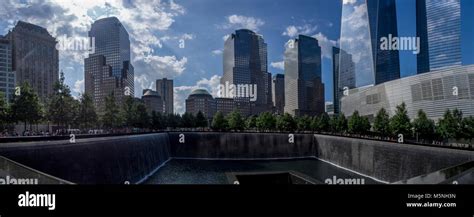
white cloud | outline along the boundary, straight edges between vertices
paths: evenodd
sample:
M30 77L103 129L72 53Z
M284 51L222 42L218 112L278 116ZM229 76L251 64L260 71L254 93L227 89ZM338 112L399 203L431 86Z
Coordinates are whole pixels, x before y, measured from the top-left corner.
M82 94L84 91L84 79L80 80L77 80L74 84L74 86L73 91L78 94Z
M352 4L353 4L357 1L355 0L343 0L343 5Z
M4 32L12 28L17 20L23 20L46 28L55 37L66 35L68 37L86 37L92 23L96 20L110 16L116 16L126 28L130 36L132 64L134 65L137 82L135 92L140 93L139 87L148 87L153 80L165 76L173 78L183 73L187 61L187 57L165 56L155 55L155 49L161 48L166 39L178 39L191 40L196 37L190 33L178 35L159 35L161 33L169 30L177 17L186 13L185 8L174 1L150 0L136 0L132 1L112 0L103 1L91 0L71 0L27 1L1 0L0 5L0 11L1 23L7 26ZM77 81L83 80L84 71L83 66L87 52L68 51L70 52L61 51L59 56L60 68L65 70L66 82L71 86L76 86Z
M217 75L213 75L211 78L207 79L208 78L203 78L195 83L194 85L188 86L180 86L174 87L174 108L175 112L181 114L185 112L185 101L186 99L192 91L199 88L206 89L215 97L217 96L218 89L220 82L221 76Z
M372 59L372 53L369 28L368 27L367 6L364 1L356 1L354 2L348 2L348 4L343 6L343 13L344 15L341 20L341 35L339 43L341 49L352 55L352 59L355 64L356 78L356 86L363 86L374 83L374 73Z
M282 33L282 35L292 37L292 38L298 36L299 34L306 35L312 34L313 32L317 30L317 28L319 27L308 24L306 24L302 26L296 26L292 25L287 27L285 31L285 32Z
M270 63L271 67L282 70L284 70L284 61L280 61L278 62L272 62Z
M328 39L325 35L320 32L318 34L311 36L317 39L319 44L321 47L322 56L331 59L332 57L332 48L333 46L337 46L338 42L337 41Z
M222 39L224 40L222 41L226 41L228 38L229 36L230 38L230 34L226 34L228 35L224 35Z
M141 60L134 62L135 66L135 72L137 72L136 68L140 68L141 72L135 74L135 95L141 93L141 89L145 88L149 88L151 83L157 79L165 77L170 78L174 78L181 75L186 69L186 65L188 60L185 56L180 59L175 56L162 56L150 55Z
M242 28L251 30L257 32L261 26L262 26L266 23L264 21L258 18L239 15L234 14L227 17L227 24L224 25L224 28L229 29L242 29Z
M217 55L221 55L223 51L219 49L214 50L212 51L212 55L216 56Z

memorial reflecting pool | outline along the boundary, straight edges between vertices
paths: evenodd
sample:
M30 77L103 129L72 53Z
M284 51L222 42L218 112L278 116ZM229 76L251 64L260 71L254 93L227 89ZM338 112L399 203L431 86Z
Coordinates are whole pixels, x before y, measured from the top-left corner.
M303 159L281 160L206 160L184 159L173 159L169 161L147 180L144 184L232 184L230 177L234 174L260 174L283 173L290 173L297 176L306 178L321 184L324 184L327 179L334 180L363 180L363 184L382 184L368 177L360 175L345 169L340 168L320 160L311 158Z

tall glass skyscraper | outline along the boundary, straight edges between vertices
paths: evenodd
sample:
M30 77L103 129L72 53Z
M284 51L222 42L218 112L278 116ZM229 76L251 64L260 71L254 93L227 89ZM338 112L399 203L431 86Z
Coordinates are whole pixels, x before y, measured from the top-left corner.
M418 74L436 70L444 67L456 65L461 65L462 61L461 52L461 7L460 0L416 0L416 13L417 35L420 39L421 45L420 52L417 56L417 70Z
M393 80L400 78L399 50L385 50L381 49L381 38L384 37L389 38L389 34L393 37L398 37L396 7L395 0L366 0L367 4L370 30L372 43L372 54L375 72L375 84L378 84Z
M295 116L310 115L317 115L323 113L325 109L324 92L324 84L322 83L321 70L321 47L320 47L317 39L299 34L299 37L289 42L286 46L284 62L285 66L285 73L284 77L285 81L285 100L284 111Z
M352 55L349 54L343 50L333 46L332 52L333 52L332 56L333 62L333 96L334 100L333 104L334 108L334 113L338 114L340 110L340 101L343 95L344 88L351 89L356 88L355 71L355 65L352 59Z
M95 41L95 53L91 53L85 60L85 92L91 95L99 112L103 112L105 100L106 95L114 94L118 103L122 102L123 96L127 95L134 96L134 70L133 66L130 62L130 42L128 33L119 20L115 17L109 17L98 20L93 23L89 32L89 37Z
M398 50L381 49L381 37L398 37L396 10L395 0L356 0L343 3L341 25L341 29L340 48L353 56L355 65L355 71L358 79L357 86L361 86L373 84L378 84L400 78L400 71L399 54Z
M235 97L235 100L240 101L242 106L251 106L251 114L257 114L264 111L271 111L272 107L271 82L271 75L267 69L267 46L262 36L250 30L245 29L241 29L230 35L225 42L223 54L223 75L221 79L221 84L223 85L230 84L238 85L245 84L256 85L256 100L252 103L249 98L243 97Z

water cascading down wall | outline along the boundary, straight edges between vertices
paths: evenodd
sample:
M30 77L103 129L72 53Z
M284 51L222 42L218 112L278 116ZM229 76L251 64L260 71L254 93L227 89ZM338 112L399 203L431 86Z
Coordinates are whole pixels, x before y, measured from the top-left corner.
M106 184L141 183L169 160L173 158L226 159L283 159L312 157L324 160L345 168L388 182L393 182L428 173L448 167L474 160L474 152L434 147L430 147L332 136L307 134L257 133L175 132L142 135L79 139L74 144L67 141L45 141L22 143L0 144L0 155L48 174L79 184Z

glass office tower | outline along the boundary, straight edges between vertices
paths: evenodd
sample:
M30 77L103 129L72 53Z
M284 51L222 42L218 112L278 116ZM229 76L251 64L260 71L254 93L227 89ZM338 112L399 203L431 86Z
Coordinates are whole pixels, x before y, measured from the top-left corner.
M333 110L336 115L340 112L340 101L343 96L344 88L351 89L356 88L355 70L354 66L355 64L352 59L352 55L334 46L332 50L333 68L333 96L334 100L333 105Z
M387 50L381 49L381 38L384 37L389 38L390 34L393 37L398 37L396 7L395 0L366 0L372 44L372 56L374 64L375 76L375 84L378 84L393 80L400 78L399 50Z
M353 56L357 78L357 86L362 86L381 83L400 78L400 73L399 54L398 50L381 49L381 37L398 37L397 25L396 8L395 0L355 0L355 1L344 2L342 10L341 29L340 48Z
M435 0L416 0L416 11L417 37L420 37L421 47L420 52L417 56L417 70L418 74L427 72L454 65L461 65L462 60L461 53L461 7L460 0L451 0L447 1Z
M238 101L241 106L246 107L251 106L251 114L258 114L265 111L272 111L271 76L267 69L267 46L262 36L250 30L245 29L241 29L230 35L225 42L223 54L223 75L221 79L221 84L226 86L226 82L229 84L239 85L243 84L256 85L256 99L253 103L248 97L234 97L234 100ZM224 98L229 96L220 96Z
M324 112L325 108L324 93L324 84L322 83L321 70L321 47L320 47L317 39L299 34L299 37L289 42L286 46L284 62L285 66L285 73L284 77L285 81L285 99L284 110L285 112L295 116L310 115L318 115Z
M93 23L89 32L89 37L95 41L95 52L89 54L89 57L85 59L85 92L92 96L96 107L101 114L104 111L105 97L113 93L117 101L120 104L125 95L134 96L134 68L130 61L130 45L129 34L119 20L115 17L109 17L98 20Z

